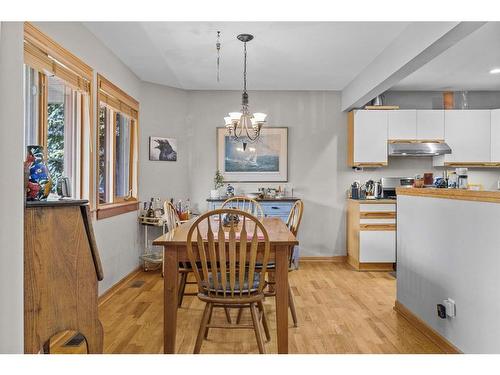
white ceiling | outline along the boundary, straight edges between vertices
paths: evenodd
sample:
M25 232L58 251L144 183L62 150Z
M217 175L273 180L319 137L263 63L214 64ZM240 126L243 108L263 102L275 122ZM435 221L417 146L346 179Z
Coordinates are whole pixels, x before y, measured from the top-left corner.
M242 89L243 45L235 36L241 33L254 33L255 39L248 43L248 90L341 90L363 70L382 51L401 33L408 23L382 22L89 22L84 25L101 40L142 80L185 89L216 90ZM221 31L221 82L216 82L216 51L215 46L217 29Z
M489 22L454 45L418 70L401 81L391 89L396 90L431 90L435 91L448 90L458 91L467 90L500 90L500 74L493 75L488 72L495 67L500 68L500 22Z

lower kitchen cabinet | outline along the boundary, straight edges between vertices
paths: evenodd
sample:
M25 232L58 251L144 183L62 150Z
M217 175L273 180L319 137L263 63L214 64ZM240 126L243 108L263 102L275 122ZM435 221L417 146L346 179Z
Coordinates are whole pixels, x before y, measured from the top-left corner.
M349 264L357 270L362 271L390 271L394 269L394 264L396 261L396 202L392 200L381 200L371 201L355 200L349 199L347 207L347 259Z
M392 230L380 231L382 230L373 230L365 231L361 230L359 234L359 263L393 263L397 260L395 258L396 250L396 232Z

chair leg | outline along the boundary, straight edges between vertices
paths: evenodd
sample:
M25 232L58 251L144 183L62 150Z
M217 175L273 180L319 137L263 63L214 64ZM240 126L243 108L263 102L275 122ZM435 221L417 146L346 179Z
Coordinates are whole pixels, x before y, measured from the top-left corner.
M199 354L203 340L207 324L209 319L210 311L212 307L212 303L206 303L202 318L199 329L193 353L195 354Z
M188 274L184 272L182 274L181 272L181 277L179 286L178 295L178 307L181 307L182 305L184 295L185 291L186 283Z
M205 330L204 337L204 339L206 339L208 338L209 328L208 326L211 322L213 311L213 306L214 305L210 304L210 308L208 320L207 326Z
M232 324L232 322L229 309L228 307L224 307L224 309L227 321L230 324Z
M261 354L265 354L266 353L264 343L262 336L260 321L255 303L251 303L250 306L250 310L254 327L254 329L258 346L260 355Z
M266 315L264 309L263 302L261 301L258 302L258 307L260 312L262 315L262 323L267 341L269 342L271 339L268 323Z
M241 306L238 310L237 321L236 319L236 324L240 324L243 312L243 308Z
M292 291L290 286L288 286L288 294L289 306L291 313L294 325L294 327L297 327L298 326L297 317L294 300Z

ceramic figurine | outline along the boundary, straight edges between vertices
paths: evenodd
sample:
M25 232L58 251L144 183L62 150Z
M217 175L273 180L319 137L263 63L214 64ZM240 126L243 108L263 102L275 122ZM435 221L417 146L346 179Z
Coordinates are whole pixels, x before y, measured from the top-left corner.
M43 159L43 146L31 145L27 147L27 158L25 162L25 172L27 176L26 193L26 197L28 201L39 201L46 200L50 193L52 186L52 181L50 177L49 171Z
M227 213L225 214L224 214L222 219L223 225L224 226L231 226L231 224L236 225L239 223L239 217L237 214Z
M226 196L229 197L233 197L234 195L234 190L235 190L233 186L229 184L228 184L226 188Z

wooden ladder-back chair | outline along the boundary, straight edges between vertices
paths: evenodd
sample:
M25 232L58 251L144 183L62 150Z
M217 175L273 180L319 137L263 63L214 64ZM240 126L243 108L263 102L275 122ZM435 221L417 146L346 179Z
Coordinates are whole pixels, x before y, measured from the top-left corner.
M178 293L178 307L181 307L182 305L184 295L195 295L198 294L193 292L187 293L185 292L186 284L196 284L196 282L188 281L188 277L192 270L189 264L185 263L179 263L179 271L180 279ZM167 231L171 232L174 230L180 225L180 221L175 208L173 204L169 201L164 201L164 216L166 223ZM164 269L164 263L163 261L162 270L162 276Z
M208 212L199 217L192 225L188 232L187 252L199 289L198 298L206 304L200 326L194 350L195 354L199 353L203 340L208 334L210 328L248 328L254 330L260 354L265 353L264 341L261 328L262 324L267 340L271 340L263 305L266 267L270 253L270 244L268 234L262 223L248 212L227 208ZM253 325L212 324L211 320L214 307L233 308L250 308ZM238 215L240 219L239 224L231 223L228 228L222 225L225 214ZM265 265L260 269L256 269L259 262Z
M304 205L302 200L297 200L291 209L287 220L286 224L290 231L296 236L297 236L301 221L303 213L303 209ZM274 286L275 282L274 274L275 270L275 264L270 262L267 267L269 278L268 283L270 287L268 291L264 294L267 296L275 296ZM292 291L290 285L288 286L289 306L295 328L298 326L298 323L296 311L295 304ZM290 249L289 266L289 271L293 271L295 269L292 266L294 253L293 249ZM239 324L242 314L241 308L238 314L236 323Z
M236 196L226 199L228 200L224 201L221 207L222 209L227 208L231 208L247 212L261 220L264 218L264 213L261 205L254 199L248 197L242 196Z

